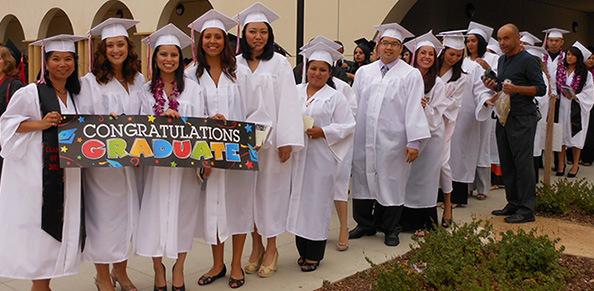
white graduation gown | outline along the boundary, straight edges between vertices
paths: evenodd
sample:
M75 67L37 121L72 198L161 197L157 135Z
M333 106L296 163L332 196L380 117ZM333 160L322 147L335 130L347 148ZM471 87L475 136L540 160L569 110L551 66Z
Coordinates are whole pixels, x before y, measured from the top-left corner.
M568 147L575 147L580 149L583 148L585 141L588 127L590 111L594 103L594 87L592 75L588 71L586 82L581 92L576 95L576 101L580 104L581 121L582 129L575 136L571 137L571 124L570 115L571 101L560 94L559 122L561 123L563 135L562 144ZM575 74L572 72L566 79L566 85L570 86Z
M444 130L444 149L442 157L442 167L440 173L440 187L444 193L450 193L453 191L452 178L452 172L450 164L451 148L451 140L455 127L457 118L461 105L462 95L463 95L468 78L466 74L462 74L456 81L448 82L451 78L453 71L451 68L441 78L444 83L445 81L445 95L448 100L449 104L443 114Z
M400 206L404 204L405 189L410 171L410 164L406 163L405 151L408 143L429 138L430 134L426 117L420 102L423 97L423 80L420 72L403 61L398 60L382 79L380 60L364 66L357 71L353 88L358 98L358 111L356 117L356 127L354 141L352 175L352 199L374 199L384 206Z
M490 168L492 161L492 151L495 151L495 154L498 154L496 140L494 141L492 139L495 124L497 120L489 117L489 118L483 121L480 121L480 129L479 142L480 140L479 157L477 167ZM497 69L499 56L490 52L486 52L483 57L483 58L489 65L494 72L497 73ZM485 70L481 68L481 74L484 74ZM491 144L494 142L496 145Z
M2 175L0 182L0 232L3 236L0 240L0 277L34 280L54 278L78 273L81 256L80 226L81 212L81 185L80 168L64 168L65 177L64 202L64 218L62 242L56 240L41 228L42 191L42 131L23 133L15 132L22 121L42 119L36 84L30 84L16 91L0 120L0 135L1 155L4 159ZM75 107L70 96L66 105L59 100L62 114L76 114Z
M210 244L215 244L225 241L230 235L250 233L253 229L253 202L254 198L256 173L252 171L213 169L206 183L206 190L199 193L199 219L196 232L196 236ZM251 75L248 68L242 65L237 65L236 80L232 80L222 72L217 86L206 70L198 80L196 76L196 66L194 65L185 70L186 77L198 82L205 92L207 115L223 114L228 120L246 121L259 105L259 97L253 90L251 84Z
M159 167L145 167L144 192L142 198L136 237L136 254L147 257L168 257L176 260L178 253L189 252L191 249L199 217L198 208L198 201L201 184L197 179L197 168L181 168ZM193 117L205 117L204 93L198 84L185 77L185 89L178 97L179 106L178 111L182 116ZM155 100L149 88L150 82L145 85L141 113L146 114L154 114L153 107ZM168 102L166 102L164 112L168 107Z
M535 96L535 98L538 102L538 108L541 115L541 119L537 123L537 127L535 136L533 157L541 156L543 151L545 147L546 135L546 128L549 106L549 97L550 99L549 90L549 81L544 72L542 74L543 78L546 88L546 93L542 96Z
M259 234L266 238L277 236L286 231L286 226L289 201L292 158L284 163L280 162L277 148L284 146L292 146L292 153L299 151L303 146L303 120L301 108L303 108L303 100L297 96L296 86L291 66L285 57L275 52L273 57L268 61L261 60L256 68L252 73L252 82L256 90L262 94L262 114L265 119L257 121L270 124L272 128L267 141L258 152L259 162L259 169L257 177L254 205L254 221ZM241 55L237 57L237 63L248 66L247 62Z
M444 128L443 115L451 103L445 93L445 83L437 76L434 86L427 94L429 97L429 103L424 110L428 123L431 135L429 139L425 141L419 156L411 165L411 172L406 185L405 206L411 208L428 208L436 206L440 178L440 174L445 145L444 138Z
M311 139L305 138L305 148L293 155L292 184L287 224L287 230L296 235L311 240L326 240L331 217L336 177L339 172L335 171L352 147L350 136L354 133L355 121L345 95L326 85L311 97L311 103L305 109L304 114L310 116L314 119L314 126L322 128L325 138ZM299 97L304 100L308 98L307 93L307 84L302 84L298 86Z
M87 239L83 256L86 260L96 263L106 264L120 262L128 259L129 255L134 253L133 249L134 245L133 237L137 224L139 208L139 194L136 177L142 173L139 168L125 167L123 168L91 168L83 169L83 183L85 199ZM80 114L108 115L113 113L117 114L136 115L140 114L142 92L145 81L143 75L139 73L135 76L133 84L128 84L128 91L114 78L106 84L100 84L93 73L89 73L81 79L81 92L78 98L80 110Z
M350 145L349 150L344 159L340 163L338 167L338 173L336 176L335 194L334 199L336 201L348 201L348 192L349 188L352 164L354 135L349 135L349 141ZM354 91L349 84L333 76L333 80L337 91L341 92L345 96L347 100L354 118L357 110L357 98Z
M556 73L558 64L560 59L565 59L565 53L562 51L556 58L552 60L548 54L547 52L547 56L543 56L543 63L545 59L545 57L549 60L545 63L549 74L552 80L550 80L551 91L553 94L557 94Z
M464 183L474 183L476 168L479 162L480 150L480 140L481 132L480 121L489 118L493 108L488 108L483 105L486 100L491 97L490 90L485 87L481 79L482 73L482 68L475 62L464 58L462 67L468 78L464 87L464 93L462 94L461 105L457 118L455 127L451 142L451 154L450 163L452 170L452 175L453 181Z

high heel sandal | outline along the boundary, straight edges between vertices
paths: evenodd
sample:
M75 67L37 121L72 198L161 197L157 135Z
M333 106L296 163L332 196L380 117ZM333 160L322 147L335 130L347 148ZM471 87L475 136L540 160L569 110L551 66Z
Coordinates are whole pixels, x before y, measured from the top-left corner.
M257 262L252 262L248 260L248 264L245 265L244 268L245 273L250 274L257 273L262 263L264 255L264 251L263 250Z
M319 267L320 263L318 260L317 262L313 263L304 262L302 266L301 264L301 271L304 272L311 272L315 271Z
M261 265L258 271L258 276L262 278L266 278L271 277L277 270L278 256L278 250L274 255L272 264L268 266Z
M114 287L116 287L116 283L119 284L120 288L121 291L138 291L138 289L131 282L128 284L122 284L122 283L113 272L110 274Z
M242 287L245 283L245 273L242 268L242 276L244 276L240 279L236 279L231 276L230 277L228 283L229 287L233 289L236 289Z
M177 287L173 285L173 276L175 267L177 263L178 262L174 263L173 267L172 268L172 291L185 291L185 282L184 285L183 283L181 287Z
M575 173L572 173L568 172L567 177L570 178L574 178L576 177L578 173L580 168L579 169L579 165Z
M225 265L223 265L223 267L221 271L216 275L214 276L202 275L198 280L198 285L203 286L208 285L225 276L227 270Z
M165 285L165 286L158 287L155 285L154 284L154 289L152 290L157 291L167 291L167 282ZM166 281L166 277L167 279L166 272L166 268L164 264L162 262L161 265L163 269L165 279L165 283Z
M561 172L557 172L556 170L555 176L559 176L557 177L564 176L565 174L566 166L564 164L563 170Z
M95 282L94 282L96 287L98 291L101 291L100 283L98 279L96 278L94 278ZM116 284L115 286L115 282L111 281L113 282L110 282L111 285L112 283L115 289Z

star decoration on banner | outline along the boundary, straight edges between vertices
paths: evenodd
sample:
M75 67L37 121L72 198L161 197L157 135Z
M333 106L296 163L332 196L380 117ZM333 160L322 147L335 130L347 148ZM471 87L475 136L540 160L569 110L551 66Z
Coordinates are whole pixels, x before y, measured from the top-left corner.
M80 136L78 139L77 137L77 141L78 143L82 143L83 141L83 140Z
M68 151L68 147L64 146L63 146L60 148L61 152L66 153Z
M80 156L77 156L77 160L82 160L82 156L78 155Z
M172 161L170 164L171 167L173 168L177 167L177 165L175 161Z
M84 123L85 121L85 117L81 116L80 115L78 119L79 123Z
M248 133L252 133L253 129L252 125L251 124L247 124L245 127L246 132Z
M153 115L149 115L148 118L148 122L153 123L156 119L157 118Z
M133 118L132 117L128 117L128 121L131 122L133 121Z
M249 162L246 162L246 165L248 169L252 169L254 165L253 164L251 161L247 161Z

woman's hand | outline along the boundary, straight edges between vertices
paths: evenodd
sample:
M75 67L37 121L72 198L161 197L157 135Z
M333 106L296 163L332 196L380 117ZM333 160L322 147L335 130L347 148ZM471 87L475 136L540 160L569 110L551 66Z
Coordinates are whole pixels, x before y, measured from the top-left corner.
M476 62L485 70L491 69L490 65L483 59L481 58L476 58L475 61Z
M429 98L428 96L424 96L421 101L422 108L425 109L427 106L429 102Z
M175 110L171 109L167 109L166 111L161 114L161 116L165 116L173 118L181 118L181 115Z
M61 120L61 116L59 112L54 111L46 114L41 121L42 130L44 130L49 128L53 126L57 126L60 122Z
M284 163L289 160L292 150L292 146L283 146L278 148L279 160L280 158L281 163Z
M306 130L306 134L307 134L309 138L314 139L321 138L325 137L324 130L323 132L322 128L317 127L313 127Z

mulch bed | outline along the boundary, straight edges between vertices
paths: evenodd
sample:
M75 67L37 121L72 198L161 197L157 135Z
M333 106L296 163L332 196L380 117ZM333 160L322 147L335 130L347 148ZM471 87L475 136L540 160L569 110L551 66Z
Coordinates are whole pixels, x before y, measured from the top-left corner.
M357 273L334 283L326 282L323 285L318 291L358 291L373 290L373 285L380 273L395 264L407 263L410 252L409 253L376 266ZM583 257L562 254L560 264L570 270L571 276L567 283L567 290L594 290L594 259ZM424 290L428 290L432 291L437 290L429 286L425 286Z
M578 208L573 208L566 214L554 214L543 212L537 212L537 216L541 216L551 218L555 218L577 223L585 224L590 225L594 225L594 215L588 214L582 210Z

